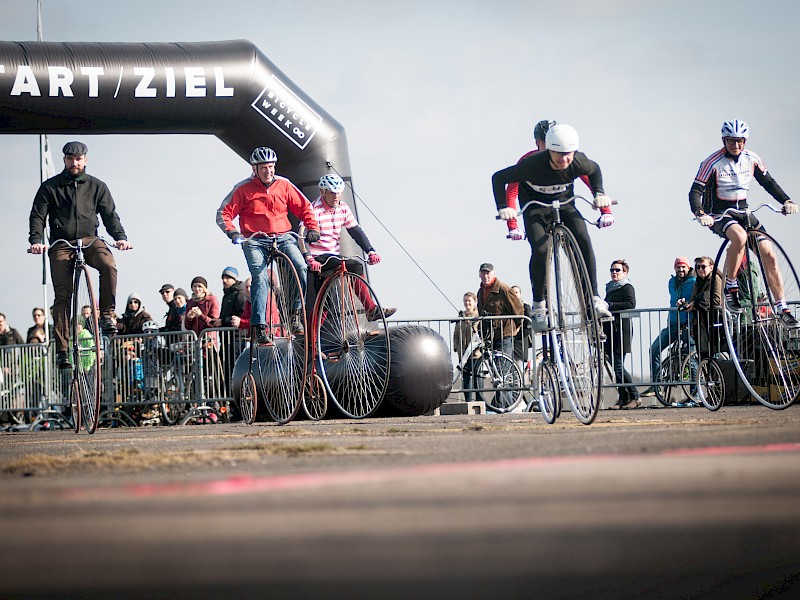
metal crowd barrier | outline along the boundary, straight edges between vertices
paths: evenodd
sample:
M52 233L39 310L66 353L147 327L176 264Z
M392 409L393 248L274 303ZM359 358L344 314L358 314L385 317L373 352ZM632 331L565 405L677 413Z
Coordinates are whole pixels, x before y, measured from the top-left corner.
M235 360L246 347L245 332L235 328L206 329L198 336L189 331L125 335L103 338L102 395L101 421L113 425L136 425L144 423L169 423L208 422L220 417L227 421L233 396L231 376ZM72 373L56 369L54 345L28 344L0 347L0 413L4 425L21 428L67 427L70 423L67 391ZM503 390L522 390L527 401L532 399L535 388L539 335L533 335L529 341L517 335L512 341L503 333L504 324L513 319L517 328L530 323L528 317L495 317L391 320L392 325L414 324L427 326L442 335L451 352L451 362L456 366L460 357L453 345L455 330L474 325L507 351L510 343L514 357L523 374L522 387ZM656 308L623 311L617 314L630 322L632 334L631 352L623 355L623 366L632 375L633 383L616 383L609 359L603 385L608 393L617 388L635 386L642 388L653 385L657 379L650 372L650 348L652 343L669 324L669 315L677 309ZM477 388L464 388L460 379L454 377L451 398L463 398L465 393L476 392ZM622 339L611 334L604 343L609 358ZM675 353L681 358L689 351L689 346L677 344ZM664 337L668 345L680 339L683 333ZM658 383L680 387L684 380L671 380ZM603 407L614 402L609 393Z

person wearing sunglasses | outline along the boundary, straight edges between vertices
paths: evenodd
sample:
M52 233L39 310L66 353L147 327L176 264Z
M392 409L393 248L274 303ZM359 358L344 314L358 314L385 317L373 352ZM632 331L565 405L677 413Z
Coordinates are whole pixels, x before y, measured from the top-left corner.
M606 292L605 299L613 316L613 321L603 323L603 329L607 340L604 346L606 357L612 362L616 384L633 384L632 375L624 368L624 357L631 352L632 329L630 319L619 315L620 311L629 310L636 308L636 299L634 287L628 278L629 266L625 259L619 259L612 262L610 269L610 280L606 285ZM637 388L632 386L628 387L622 386L618 388L618 402L608 408L615 409L632 409L641 407L641 402Z
M133 291L128 297L126 308L117 327L120 333L127 334L132 334L143 333L143 327L145 323L153 320L151 316L145 309L143 305L141 296L137 293Z
M686 310L694 310L697 317L693 323L693 334L700 358L707 358L720 346L719 328L712 328L713 323L720 323L723 297L724 280L721 271L717 271L716 276L712 282L712 275L714 268L714 260L708 256L695 257L695 267L696 277L689 303L685 305ZM712 335L715 336L712 344Z
M747 207L747 195L751 183L754 178L775 200L783 205L783 214L788 215L798 213L798 207L771 176L761 158L755 153L745 147L749 134L749 125L738 118L723 123L721 131L723 147L712 154L701 163L689 193L690 207L700 225L710 228L715 234L730 241L725 260L725 297L730 311L742 312L736 273L744 257L747 238L745 218L749 218L751 224L759 231L766 231L754 215L727 215L717 222L713 215L722 213L729 208L743 209ZM774 309L783 325L790 328L800 328L800 324L793 315L785 299L782 279L771 243L764 238L759 243L765 271L768 275L772 295L775 300Z

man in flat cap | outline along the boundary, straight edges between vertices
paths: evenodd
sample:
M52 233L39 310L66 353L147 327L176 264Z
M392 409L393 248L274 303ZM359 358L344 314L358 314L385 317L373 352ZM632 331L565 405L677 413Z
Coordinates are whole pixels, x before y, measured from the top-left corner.
M114 258L106 245L97 240L100 216L109 235L113 238L115 247L120 250L127 250L131 248L117 213L113 198L105 183L86 173L88 147L84 143L73 141L63 147L65 169L61 173L42 183L34 199L29 221L30 253L41 254L49 249L45 239L45 225L50 224L50 241L65 240L74 245L79 238L83 241L86 263L100 272L99 299L99 322L104 333L110 335L117 332L111 315L115 309L115 299L117 283L117 270ZM72 270L75 250L60 242L49 248L50 269L55 293L53 316L58 368L68 368L69 310L72 291Z

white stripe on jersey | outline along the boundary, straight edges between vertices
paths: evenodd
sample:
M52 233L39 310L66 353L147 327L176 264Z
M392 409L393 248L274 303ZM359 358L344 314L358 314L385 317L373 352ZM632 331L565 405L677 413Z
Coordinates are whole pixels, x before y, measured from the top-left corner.
M358 224L348 205L342 202L334 209L330 209L324 202L321 196L311 205L320 227L320 239L313 243L306 243L308 250L315 256L328 253L335 254L340 254L340 237L342 227L350 229L358 225Z

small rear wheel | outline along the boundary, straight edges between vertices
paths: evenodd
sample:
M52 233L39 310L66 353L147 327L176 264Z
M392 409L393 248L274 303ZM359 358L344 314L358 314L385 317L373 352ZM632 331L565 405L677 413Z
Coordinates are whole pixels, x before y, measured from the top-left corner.
M724 378L721 369L715 359L706 358L701 361L697 370L697 392L700 402L708 409L712 411L718 410L723 404L725 392Z
M257 396L255 379L252 373L248 372L242 380L239 402L243 422L247 424L252 424L255 420L257 409Z
M307 377L303 401L303 408L305 413L308 418L315 421L323 419L327 410L327 395L323 381L316 373Z
M538 377L539 387L539 392L538 397L541 413L546 423L553 424L556 420L560 412L561 401L560 388L560 383L554 366L547 362L542 362L539 367Z

